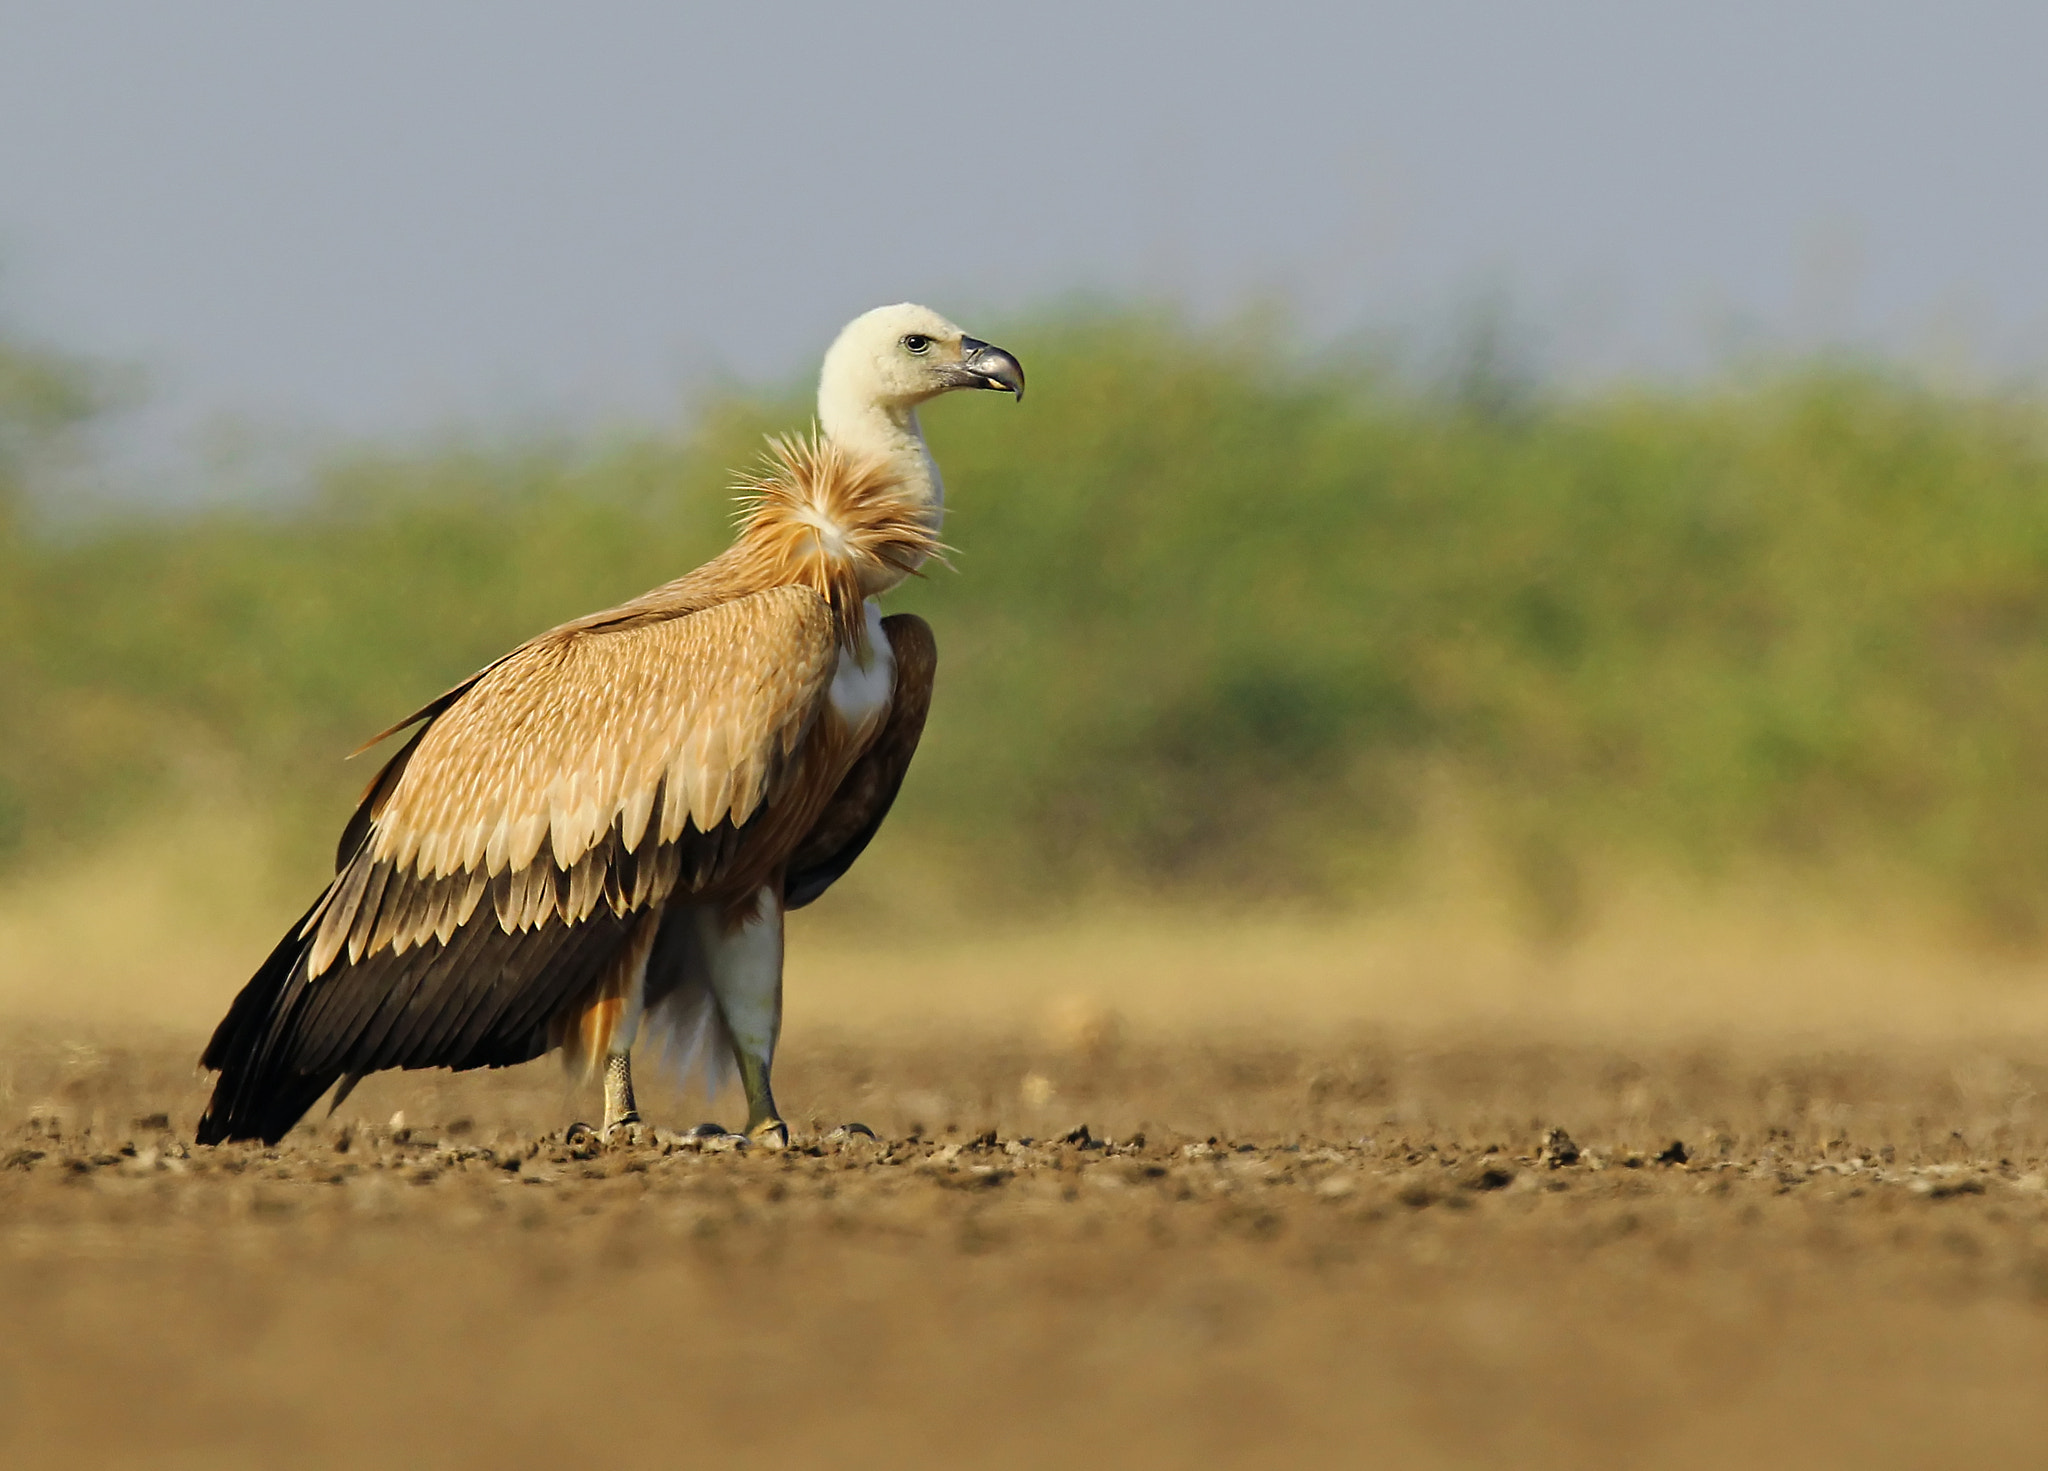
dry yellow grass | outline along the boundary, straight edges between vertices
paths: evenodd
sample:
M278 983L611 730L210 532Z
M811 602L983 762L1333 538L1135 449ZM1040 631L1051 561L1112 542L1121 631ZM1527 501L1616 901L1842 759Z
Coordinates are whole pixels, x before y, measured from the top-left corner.
M1709 892L1641 876L1614 885L1593 922L1568 945L1532 941L1480 864L1448 862L1397 903L1355 913L1122 905L961 919L913 862L877 857L828 900L792 919L787 1025L845 1035L963 1028L1000 1033L1118 1028L1164 1036L1217 1032L1293 1037L1356 1024L1452 1029L1474 1022L1545 1036L1807 1036L1859 1045L1895 1038L2048 1037L2048 957L1971 948L1906 904L1863 906L1757 880ZM194 1031L210 1026L298 908L299 894L266 868L260 827L220 819L132 837L73 869L18 879L0 891L0 1017Z

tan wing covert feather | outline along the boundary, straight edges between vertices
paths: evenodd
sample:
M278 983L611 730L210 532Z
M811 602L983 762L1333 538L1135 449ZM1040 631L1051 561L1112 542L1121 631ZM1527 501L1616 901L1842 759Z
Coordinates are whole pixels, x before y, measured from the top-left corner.
M428 726L377 810L366 843L301 930L313 939L308 974L322 975L345 950L352 964L366 954L447 940L482 907L509 934L551 921L579 922L604 904L620 915L664 898L679 882L695 888L714 872L730 847L715 840L686 857L676 846L688 830L729 837L775 797L820 709L838 656L838 627L826 599L806 588L783 585L675 617L593 629L573 625L538 638L493 666Z
M489 875L526 868L545 845L558 869L569 869L624 817L628 852L638 848L661 797L660 832L666 842L680 837L686 819L706 833L729 815L741 824L765 798L769 781L809 727L836 662L834 623L825 601L809 589L781 586L678 618L604 633L545 636L513 654L486 675L431 726L377 818L370 854L425 879L481 869Z

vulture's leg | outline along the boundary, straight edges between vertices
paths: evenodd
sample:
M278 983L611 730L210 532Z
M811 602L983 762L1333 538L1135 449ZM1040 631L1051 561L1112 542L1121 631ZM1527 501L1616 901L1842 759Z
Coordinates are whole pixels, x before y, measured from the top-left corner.
M783 910L780 881L766 886L736 911L705 913L703 938L710 986L726 1026L748 1104L746 1132L755 1142L778 1148L788 1145L788 1131L775 1106L770 1079L773 1054L779 1035L782 1004Z
M631 1082L630 1055L644 1015L646 971L662 917L658 910L643 911L592 990L550 1023L550 1041L563 1049L566 1063L585 1077L602 1062L604 1108L599 1137L610 1140L622 1129L637 1130L640 1123Z
M620 996L616 1017L606 1041L603 1078L604 1110L600 1137L608 1141L618 1138L623 1130L630 1142L639 1143L642 1133L631 1080L630 1055L644 1015L646 972L659 925L659 911L647 911L637 920L630 942L619 962L619 978L614 987Z
M634 1096L630 1066L630 1051L614 1050L607 1055L604 1071L604 1112L601 1135L609 1139L617 1129L641 1123Z

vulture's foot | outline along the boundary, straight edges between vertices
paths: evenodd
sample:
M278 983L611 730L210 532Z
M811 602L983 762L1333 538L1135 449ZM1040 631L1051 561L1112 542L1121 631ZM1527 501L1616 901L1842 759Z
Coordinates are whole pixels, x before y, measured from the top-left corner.
M635 1114L611 1123L602 1130L600 1136L607 1145L636 1147L653 1142L654 1132Z
M748 1102L747 1137L756 1145L777 1150L786 1149L789 1144L789 1131L776 1106L769 1080L769 1062L765 1050L757 1053L735 1044L735 1056L743 1089Z

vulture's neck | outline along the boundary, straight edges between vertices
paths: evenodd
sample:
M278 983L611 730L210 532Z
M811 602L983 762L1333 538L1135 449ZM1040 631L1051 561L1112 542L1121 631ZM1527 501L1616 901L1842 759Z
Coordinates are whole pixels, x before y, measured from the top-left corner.
M901 475L903 456L853 448L821 432L806 438L772 439L766 470L740 482L748 507L738 540L724 556L692 576L741 590L792 584L811 587L831 604L842 642L865 661L870 633L866 602L902 582L942 549L937 538L938 511L920 484Z
M878 458L887 461L904 497L931 511L934 531L943 512L944 492L941 477L923 439L915 405L878 402L870 395L848 389L827 379L821 383L819 397L819 425L824 436L856 459Z

